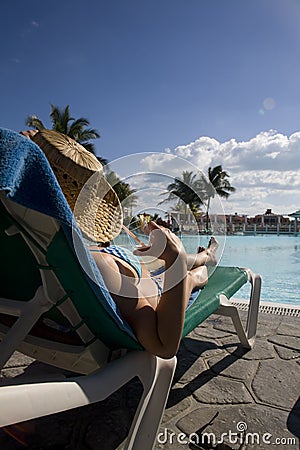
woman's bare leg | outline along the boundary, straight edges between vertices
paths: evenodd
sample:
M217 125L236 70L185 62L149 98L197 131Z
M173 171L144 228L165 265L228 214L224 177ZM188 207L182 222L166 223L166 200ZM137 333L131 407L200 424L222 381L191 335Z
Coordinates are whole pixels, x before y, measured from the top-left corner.
M212 237L207 248L203 250L196 254L187 254L187 264L188 268L187 277L187 291L186 306L187 306L190 296L193 291L198 288L203 288L207 284L208 280L208 271L206 266L213 265L217 264L216 252L218 248L218 243L214 237Z
M202 266L188 271L188 277L190 285L191 291L191 293L194 289L198 288L202 288L207 284L208 280L208 271L206 266Z
M208 247L199 253L195 254L187 254L187 260L188 268L189 270L197 268L206 265L216 265L217 261L216 254L219 244L218 243L214 237L211 237Z
M208 273L207 268L206 266L202 266L188 271L186 276L187 282L186 296L184 297L185 308L187 308L190 297L192 292L196 289L202 288L207 284L208 280Z

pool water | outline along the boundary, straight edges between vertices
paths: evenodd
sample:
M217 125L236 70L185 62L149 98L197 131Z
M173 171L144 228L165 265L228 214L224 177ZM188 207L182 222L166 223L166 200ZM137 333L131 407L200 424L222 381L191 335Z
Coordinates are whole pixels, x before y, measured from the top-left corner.
M291 304L300 306L300 237L290 236L258 235L260 236L228 236L224 238L215 237L220 241L220 247L218 251L219 264L231 266L247 267L258 273L262 276L262 287L261 300L270 302ZM197 242L204 246L208 244L209 237L185 236L182 239L186 249L189 252L195 251L197 247ZM248 291L248 287L244 287L239 292L237 296L242 298Z

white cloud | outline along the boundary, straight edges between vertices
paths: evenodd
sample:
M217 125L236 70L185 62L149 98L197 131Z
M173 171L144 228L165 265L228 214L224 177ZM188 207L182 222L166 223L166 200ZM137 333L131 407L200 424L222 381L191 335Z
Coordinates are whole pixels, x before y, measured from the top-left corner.
M159 172L180 176L183 170L202 170L205 174L209 166L221 165L230 175L231 184L236 187L236 192L231 195L229 199L223 202L226 212L235 212L249 214L261 213L268 208L272 208L275 212L286 214L300 208L300 132L295 132L290 137L273 130L260 133L250 140L238 142L235 138L222 143L213 138L207 137L202 137L186 145L181 145L173 149L166 149L165 154L155 155L149 155L142 160L146 170L151 170L159 168Z
M165 165L165 163L170 163L175 157L175 156L169 153L159 153L155 155L151 155L153 154L147 156L141 160L141 163L146 165L151 172L154 171L158 172L161 166L161 165Z
M221 143L214 139L207 137L202 137L191 143L184 146L178 146L172 152L172 154L187 159L195 164L201 169L206 168L210 165L221 164L225 166L229 169L238 169L255 170L259 169L286 170L291 170L300 167L300 132L295 133L288 137L273 130L262 132L248 141L243 141L239 142L234 139Z

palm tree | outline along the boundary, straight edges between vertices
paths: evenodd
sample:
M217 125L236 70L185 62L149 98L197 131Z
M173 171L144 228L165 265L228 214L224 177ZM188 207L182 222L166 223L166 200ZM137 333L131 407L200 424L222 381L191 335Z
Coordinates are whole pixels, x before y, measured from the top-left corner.
M228 198L233 191L234 193L236 189L230 184L229 177L228 173L222 169L222 165L218 165L213 168L209 167L208 170L208 180L202 175L200 182L201 187L199 187L203 192L203 196L206 200L206 227L208 231L209 219L209 211L212 197L213 199L216 194L223 198Z
M52 129L67 135L85 147L89 151L95 155L95 147L91 140L100 138L100 135L98 131L92 128L88 128L89 124L89 120L83 117L76 119L72 117L71 118L69 104L64 108L57 107L51 104L50 120L52 125ZM39 131L45 128L43 123L36 115L31 115L26 118L26 125L39 130ZM107 160L98 156L97 158L103 165L107 164Z
M184 204L185 213L186 215L188 206L192 212L196 212L201 205L203 204L203 200L199 188L199 184L197 178L197 174L185 170L182 174L182 178L176 177L173 182L168 185L167 189L169 193L168 197L159 204L179 198L181 203Z

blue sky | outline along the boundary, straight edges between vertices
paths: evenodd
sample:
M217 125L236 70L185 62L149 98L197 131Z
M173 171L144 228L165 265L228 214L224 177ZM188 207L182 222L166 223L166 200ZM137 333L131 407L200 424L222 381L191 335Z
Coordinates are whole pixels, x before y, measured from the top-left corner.
M59 2L31 0L3 0L1 4L1 60L0 69L1 91L0 125L18 131L24 128L25 116L35 114L49 125L50 103L60 106L70 105L72 115L88 117L92 126L100 131L101 137L97 142L97 153L110 160L138 152L170 152L187 158L203 170L210 164L220 163L232 174L232 182L237 188L237 192L226 204L229 212L251 213L269 207L278 212L288 213L300 208L300 157L300 33L300 0L155 0L66 0ZM252 186L253 195L249 201L249 186ZM247 160L250 173L246 184Z

